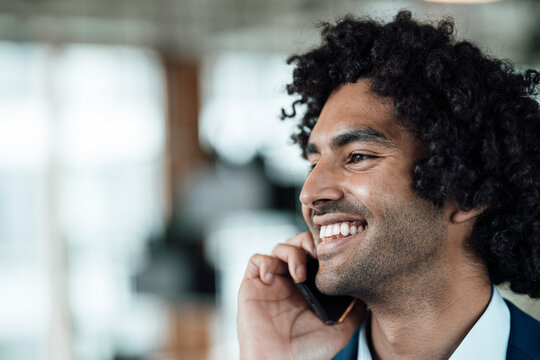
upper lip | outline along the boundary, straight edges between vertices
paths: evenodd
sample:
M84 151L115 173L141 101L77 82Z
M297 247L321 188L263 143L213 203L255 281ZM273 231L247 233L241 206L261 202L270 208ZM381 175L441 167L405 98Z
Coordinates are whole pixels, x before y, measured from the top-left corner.
M321 215L317 215L313 216L313 223L318 226L322 226L344 222L361 222L366 223L365 218L352 215L348 214L333 213L331 214Z

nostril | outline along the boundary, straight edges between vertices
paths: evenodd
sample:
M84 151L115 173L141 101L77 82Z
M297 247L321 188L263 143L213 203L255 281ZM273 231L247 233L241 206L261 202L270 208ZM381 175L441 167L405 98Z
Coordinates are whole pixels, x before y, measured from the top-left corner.
M312 205L315 207L323 205L334 200L328 199L318 199L314 201L313 200Z

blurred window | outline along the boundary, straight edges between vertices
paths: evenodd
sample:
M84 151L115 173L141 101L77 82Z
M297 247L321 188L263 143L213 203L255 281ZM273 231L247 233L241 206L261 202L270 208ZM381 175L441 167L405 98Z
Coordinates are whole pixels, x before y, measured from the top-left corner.
M299 147L292 144L290 137L296 125L295 120L279 121L282 107L289 113L292 100L286 93L285 86L291 79L291 69L286 64L286 54L240 51L218 53L204 57L202 83L203 87L200 123L200 134L202 144L215 150L222 159L237 165L246 164L258 154L264 159L268 177L275 183L288 186L302 184L307 174L307 163L300 156Z
M72 352L77 359L109 359L117 352L138 354L156 346L161 310L154 302L133 293L130 280L139 264L148 235L160 226L163 218L163 188L164 110L165 106L164 83L159 58L152 52L137 48L83 45L56 47L33 44L0 43L0 290L0 359L55 359L55 341L65 336L68 340L64 353ZM71 317L67 327L56 329L63 313Z

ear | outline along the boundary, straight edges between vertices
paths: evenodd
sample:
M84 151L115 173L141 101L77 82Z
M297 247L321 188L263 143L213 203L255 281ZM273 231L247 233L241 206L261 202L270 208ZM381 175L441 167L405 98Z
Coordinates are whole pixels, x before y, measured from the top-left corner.
M452 211L450 215L450 218L453 223L460 223L468 221L483 213L487 206L483 206L479 207L466 211L460 209L457 205Z

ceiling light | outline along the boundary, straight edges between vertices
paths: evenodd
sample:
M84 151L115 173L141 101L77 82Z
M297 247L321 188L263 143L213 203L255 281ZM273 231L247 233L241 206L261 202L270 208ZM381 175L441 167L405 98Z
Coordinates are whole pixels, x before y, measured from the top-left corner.
M457 4L472 4L487 3L499 1L501 0L423 0L427 2L438 3Z

